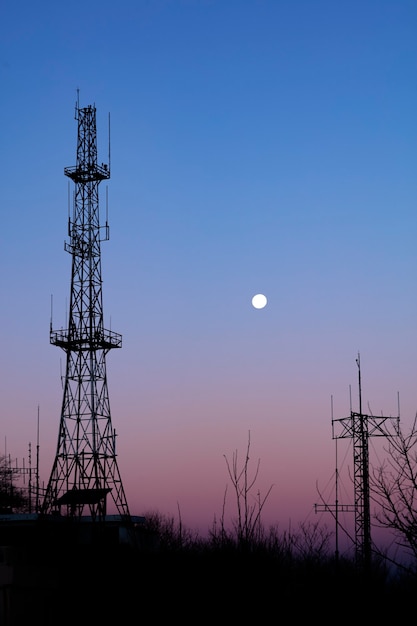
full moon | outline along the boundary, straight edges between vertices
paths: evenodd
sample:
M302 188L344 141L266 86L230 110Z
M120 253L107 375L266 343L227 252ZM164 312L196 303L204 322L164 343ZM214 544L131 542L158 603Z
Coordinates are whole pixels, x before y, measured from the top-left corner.
M267 303L267 299L265 295L261 294L255 294L252 299L252 303L253 307L257 309L261 309L265 307Z

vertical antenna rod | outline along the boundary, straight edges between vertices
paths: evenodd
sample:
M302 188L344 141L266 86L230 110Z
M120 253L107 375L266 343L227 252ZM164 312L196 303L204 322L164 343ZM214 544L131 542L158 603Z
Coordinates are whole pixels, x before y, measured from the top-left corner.
M37 423L37 434L36 457L36 491L35 510L37 514L39 511L39 406L38 404Z

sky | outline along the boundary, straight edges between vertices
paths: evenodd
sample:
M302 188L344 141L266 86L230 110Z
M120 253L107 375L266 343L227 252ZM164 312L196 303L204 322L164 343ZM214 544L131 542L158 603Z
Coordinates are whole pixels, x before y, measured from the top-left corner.
M56 453L65 353L49 343L49 327L65 327L70 291L71 257L66 251L69 184L63 169L76 163L75 103L96 105L99 160L107 163L110 119L111 177L107 187L110 239L101 246L105 326L123 335L123 347L106 356L112 423L116 430L118 462L131 514L161 513L204 535L223 514L230 524L237 512L226 463L235 453L241 465L250 439L249 473L260 463L251 503L269 493L262 514L262 523L286 529L305 522L333 524L330 516L316 514L313 507L332 485L336 461L331 419L345 417L358 408L358 358L360 354L363 408L371 415L399 415L406 430L416 414L417 330L416 204L417 200L417 4L412 0L166 0L74 1L69 5L45 0L36 2L3 2L0 22L1 120L1 175L0 284L1 292L0 427L5 452L22 463L36 446L39 415L40 480L47 483ZM352 471L351 441L338 442L338 454ZM254 294L265 293L268 306L256 310L250 302ZM105 188L101 186L101 214L105 220ZM379 462L378 453L371 448L370 463Z

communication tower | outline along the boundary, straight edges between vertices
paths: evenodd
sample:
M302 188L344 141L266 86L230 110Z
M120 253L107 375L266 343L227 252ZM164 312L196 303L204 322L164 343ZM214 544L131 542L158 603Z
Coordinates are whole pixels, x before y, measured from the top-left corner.
M372 547L371 534L370 491L369 456L369 437L389 437L396 436L398 432L400 416L392 417L368 415L362 412L362 391L360 358L359 354L356 360L358 368L359 412L351 411L348 417L337 419L332 419L332 438L336 440L340 439L349 438L353 440L353 478L354 500L353 505L339 503L336 494L336 504L332 505L327 504L315 505L316 511L328 511L334 514L336 521L336 538L338 534L338 512L354 512L355 518L355 557L357 565L366 571L370 568ZM395 422L393 430L388 427L391 422ZM336 467L336 481L338 476L338 471Z
M72 215L68 219L68 241L63 245L72 258L70 301L67 330L53 330L51 314L50 343L61 348L66 353L66 366L59 431L56 454L41 510L42 514L58 514L73 518L91 515L92 521L104 520L107 513L107 496L111 497L119 515L126 521L130 520L129 510L116 458L116 433L112 426L106 371L106 357L110 349L122 347L122 335L104 328L101 262L101 242L109 239L109 224L99 225L99 183L110 178L110 139L109 144L109 163L98 165L97 157L96 107L91 105L81 109L77 98L75 117L78 123L77 156L75 166L64 168L64 173L75 185Z

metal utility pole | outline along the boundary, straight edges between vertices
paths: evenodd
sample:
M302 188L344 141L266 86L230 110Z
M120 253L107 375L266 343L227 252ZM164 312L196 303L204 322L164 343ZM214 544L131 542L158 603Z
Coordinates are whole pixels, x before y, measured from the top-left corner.
M69 216L68 230L69 242L64 244L72 259L70 303L67 330L53 330L51 315L50 343L63 349L66 355L66 369L57 450L42 506L42 513L63 515L73 518L90 515L93 521L105 519L107 496L111 497L119 515L130 521L130 515L116 457L116 433L112 426L106 371L106 356L110 350L122 346L122 336L104 328L103 315L101 263L101 242L109 239L109 224L99 225L99 183L110 178L110 147L109 164L97 164L96 107L90 105L81 109L77 100L75 114L78 125L77 158L75 166L65 168L64 173L75 185L72 217Z
M359 412L350 411L350 416L332 421L332 435L333 439L349 438L353 439L354 500L355 526L355 541L356 563L365 570L369 569L371 562L371 526L370 503L369 462L369 450L368 445L369 437L378 436L388 437L393 436L385 427L385 423L391 420L395 420L396 426L395 433L398 432L399 414L396 418L379 416L367 415L362 412L362 397L360 360L359 355L356 361L358 368L359 396ZM341 431L336 433L337 427Z

